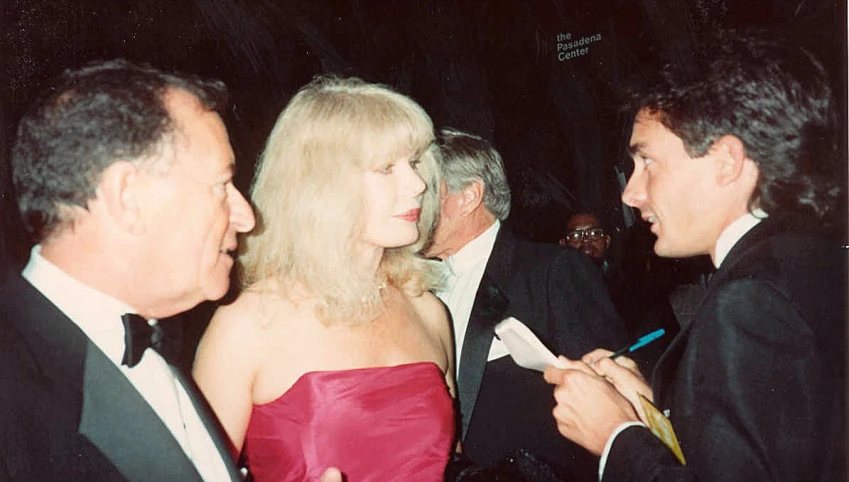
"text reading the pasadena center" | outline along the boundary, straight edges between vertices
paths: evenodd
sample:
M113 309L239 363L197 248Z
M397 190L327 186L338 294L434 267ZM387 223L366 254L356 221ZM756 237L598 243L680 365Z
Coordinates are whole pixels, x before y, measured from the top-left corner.
M600 33L588 36L583 36L574 40L571 33L561 33L557 35L557 57L558 61L564 61L569 60L586 55L589 51L591 44L595 42L600 41L602 37Z

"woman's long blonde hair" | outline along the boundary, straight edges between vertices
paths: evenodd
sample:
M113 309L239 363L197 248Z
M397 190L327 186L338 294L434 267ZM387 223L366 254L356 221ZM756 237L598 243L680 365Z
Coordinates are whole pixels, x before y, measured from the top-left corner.
M439 266L418 256L437 220L440 177L432 121L417 103L385 86L364 82L360 78L316 77L297 93L279 116L260 159L251 193L258 216L258 226L243 242L242 281L245 287L268 282L284 297L291 297L293 286L317 298L317 317L324 323L371 320L382 307L380 289L383 282L390 283L413 297L438 285L441 274ZM360 182L361 173L382 163L411 155L420 159L419 172L427 185L422 201L418 239L413 245L385 250L377 280L357 263L355 247L363 232L364 184Z

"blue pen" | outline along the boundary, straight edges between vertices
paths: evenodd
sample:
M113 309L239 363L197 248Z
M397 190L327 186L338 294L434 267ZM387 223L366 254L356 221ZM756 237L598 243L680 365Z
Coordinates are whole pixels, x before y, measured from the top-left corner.
M656 340L665 334L665 329L659 329L639 338L637 342L629 346L624 347L611 354L608 358L614 359L626 353L632 352Z

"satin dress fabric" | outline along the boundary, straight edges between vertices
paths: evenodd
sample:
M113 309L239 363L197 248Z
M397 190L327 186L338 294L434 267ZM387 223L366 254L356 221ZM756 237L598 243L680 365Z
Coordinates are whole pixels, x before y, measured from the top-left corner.
M255 482L316 481L328 467L338 467L350 482L403 480L441 481L454 438L453 402L449 394L441 369L431 361L396 366L333 371L309 372L301 376L289 390L272 402L254 406L246 435L246 451L249 467Z

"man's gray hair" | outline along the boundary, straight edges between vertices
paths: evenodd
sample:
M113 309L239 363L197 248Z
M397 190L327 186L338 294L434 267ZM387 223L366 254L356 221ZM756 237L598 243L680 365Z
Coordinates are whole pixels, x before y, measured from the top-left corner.
M511 200L511 195L504 168L502 158L489 141L475 135L448 128L444 128L439 131L439 145L441 153L441 165L443 176L450 193L455 193L460 191L476 180L480 180L484 187L484 207L501 221L506 220L510 212Z

